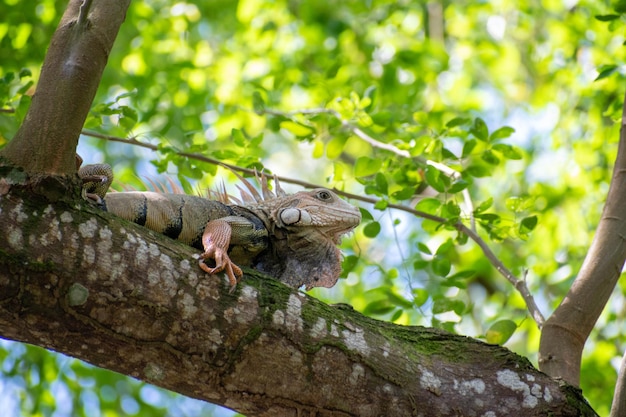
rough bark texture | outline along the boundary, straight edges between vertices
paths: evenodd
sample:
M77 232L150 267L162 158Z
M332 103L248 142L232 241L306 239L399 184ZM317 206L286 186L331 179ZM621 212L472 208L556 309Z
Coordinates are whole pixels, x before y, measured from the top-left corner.
M50 44L35 93L31 105L24 121L13 140L3 149L1 154L15 165L22 167L31 172L62 174L71 174L75 172L76 166L74 155L79 136L97 89L111 49L120 27L124 19L130 0L97 0L90 8L86 6L82 8L83 18L79 24L82 3L91 4L91 1L71 0Z
M579 385L582 352L586 341L614 289L622 271L626 257L626 191L626 99L624 104L618 153L606 202L595 236L578 275L564 299L543 327L540 340L539 363L541 369L553 377L562 379L575 386Z
M62 180L53 179L31 184L23 174L0 167L0 276L0 333L2 337L43 346L190 396L229 407L251 416L372 416L595 415L577 390L559 383L533 368L528 361L503 348L427 328L397 326L369 319L346 307L331 307L270 279L263 279L248 271L243 283L230 295L225 277L203 275L192 258L196 250L96 210L67 194Z

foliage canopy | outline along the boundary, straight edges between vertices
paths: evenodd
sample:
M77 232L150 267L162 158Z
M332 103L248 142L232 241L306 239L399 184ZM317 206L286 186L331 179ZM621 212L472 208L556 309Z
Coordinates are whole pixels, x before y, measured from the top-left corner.
M524 278L541 311L547 316L558 305L579 269L600 216L616 151L623 79L624 39L620 5L613 11L603 2L454 2L447 4L381 0L332 3L248 0L219 2L134 1L118 38L85 128L112 136L135 139L158 146L157 152L83 136L79 151L87 162L106 161L114 166L119 185L142 186L138 177L175 176L188 193L208 187L227 174L211 164L181 156L181 152L198 154L243 167L252 167L376 199L362 205L364 223L344 245L344 279L333 290L315 290L311 293L327 302L347 303L367 315L403 324L433 326L499 343L536 361L539 331L519 293L496 270L479 247L455 226L456 221L473 226L515 277ZM23 398L21 412L48 415L59 408L58 391L73 399L70 414L81 415L97 403L100 409L165 414L162 394L124 378L30 347L3 344L0 354L4 376L0 390L16 390ZM0 1L0 105L0 147L12 138L25 115L49 40L66 4L52 1ZM583 360L582 389L599 414L607 414L619 358L626 347L620 333L624 320L623 302L626 289L621 282L591 338ZM411 209L443 220L416 217ZM179 398L177 407L186 407L186 400ZM94 385L112 388L94 391Z

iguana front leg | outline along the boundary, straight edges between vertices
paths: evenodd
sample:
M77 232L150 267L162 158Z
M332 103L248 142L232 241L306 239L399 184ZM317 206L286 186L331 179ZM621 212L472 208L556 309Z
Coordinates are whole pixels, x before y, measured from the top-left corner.
M228 276L232 292L243 274L242 270L230 259L228 252L231 248L231 253L237 260L247 259L246 264L248 264L254 256L267 247L267 231L260 221L240 215L232 215L209 221L206 226L201 239L204 251L200 256L199 267L210 275L223 271ZM204 259L214 259L216 267L209 267L204 263Z
M199 265L201 269L210 274L215 274L222 271L228 276L232 292L243 275L242 270L232 262L227 252L231 242L232 230L231 224L225 219L210 220L206 226L202 236L202 243L205 251L200 256ZM204 263L204 259L215 259L215 267L211 268Z

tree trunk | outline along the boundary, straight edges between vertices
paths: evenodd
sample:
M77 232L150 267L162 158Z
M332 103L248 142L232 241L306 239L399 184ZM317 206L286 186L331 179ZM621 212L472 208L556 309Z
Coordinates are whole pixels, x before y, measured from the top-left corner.
M12 141L7 144L0 154L14 165L21 167L32 173L71 174L76 171L75 152L79 136L97 89L111 49L120 27L125 17L130 0L99 0L92 3L92 0L71 0L54 35L47 53L35 94L25 119Z
M232 295L225 277L204 275L195 263L194 249L98 210L62 191L67 184L53 179L33 184L17 171L6 167L0 169L0 291L0 333L2 337L43 346L187 395L228 407L250 416L418 416L545 415L566 416L595 415L577 390L556 381L533 368L527 360L501 347L432 329L398 326L370 319L346 307L333 307L249 270Z

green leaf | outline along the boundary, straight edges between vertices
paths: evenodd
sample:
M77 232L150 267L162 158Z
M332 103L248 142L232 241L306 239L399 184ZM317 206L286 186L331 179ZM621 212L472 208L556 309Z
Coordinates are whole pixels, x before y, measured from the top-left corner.
M246 139L243 133L240 129L236 129L235 128L231 129L231 136L234 143L236 145L240 147L244 147L246 144Z
M387 200L379 200L374 204L374 208L378 210L384 210L388 207L389 203Z
M370 238L374 238L379 234L381 230L381 226L379 222L373 221L369 223L363 228L363 232L365 236Z
M119 120L120 126L128 130L130 130L135 126L138 119L137 112L133 109L127 106L120 106L121 116Z
M469 156L476 146L478 142L474 139L468 139L464 144L462 152L462 157L464 158L468 156Z
M468 167L464 172L465 172L471 176L478 178L486 177L491 175L492 171L492 169L490 166L481 164L473 164Z
M475 218L478 219L484 220L488 223L494 223L500 220L500 216L496 214L492 213L477 213L479 214L475 214Z
M302 138L307 137L315 133L315 131L312 127L299 123L295 122L291 120L287 120L280 123L280 127L287 130L296 136Z
M525 235L529 234L532 230L534 230L538 222L538 219L536 215L535 215L524 218L523 220L522 220L519 228L519 232L521 235Z
M446 123L446 128L451 128L459 126L464 125L470 122L470 119L461 117L456 117Z
M478 214L483 212L490 208L492 206L493 202L493 197L491 197L489 198L477 206L474 211L474 214Z
M367 316L372 315L383 315L388 313L394 310L395 306L386 299L378 300L368 303L362 313Z
M466 271L461 271L454 274L449 277L449 279L467 279L473 277L476 273L476 271L470 270L464 270Z
M378 87L375 85L370 85L365 91L363 95L364 98L368 98L371 102L367 105L362 108L366 111L369 111L375 106L377 97L378 97Z
M422 211L431 214L437 214L442 204L441 201L434 198L425 198L420 200L416 206L415 205L415 210Z
M510 210L517 213L525 211L532 207L534 203L535 199L532 197L524 197L514 196L506 199L505 202L505 206Z
M449 188L448 188L447 192L453 194L460 192L465 189L469 186L468 182L461 178L458 179L453 181L453 182Z
M344 258L342 262L342 275L343 277L347 276L348 273L352 271L357 264L359 259L359 257L354 255L349 255L345 257Z
M401 190L393 192L391 195L394 199L399 200L405 200L411 198L415 195L415 191L416 191L414 186L408 186L410 187L406 187Z
M27 77L32 77L32 73L30 69L26 68L24 68L20 70L19 74L19 78L21 79Z
M487 141L489 137L489 133L488 128L485 122L480 118L476 118L473 125L469 131L478 139L482 141Z
M490 326L486 333L486 342L493 344L502 345L508 341L518 327L513 321L509 320L501 320L496 322Z
M31 97L27 95L22 95L19 101L19 103L15 110L15 116L17 120L21 123L24 119L27 113L31 103Z
M428 300L430 296L430 294L427 290L419 288L411 290L414 298L413 299L413 303L418 307L420 307L425 304Z
M326 154L327 158L332 160L337 158L343 153L345 142L346 144L346 138L343 136L336 136L327 143L326 148Z
M450 311L454 311L456 313L460 315L465 310L465 305L462 301L458 300L452 300L445 298L441 298L434 301L433 306L433 314L438 314Z
M379 172L382 166L382 162L380 159L376 159L365 156L358 158L355 164L355 176L360 178L369 176L375 174Z
M378 189L381 194L387 195L388 193L388 184L386 176L381 172L378 172L375 177L375 182Z
M390 319L391 322L394 322L399 319L402 315L404 311L401 309L397 309L394 313Z
M489 140L491 141L495 141L507 138L511 136L515 131L515 129L511 127L507 126L505 126L498 129L491 134Z
M359 210L361 214L362 220L366 221L370 221L374 220L374 219L370 212L367 210L361 207L359 207Z
M598 15L594 16L597 20L605 22L614 20L619 19L620 16L615 14L609 14L607 15Z
M450 182L449 178L443 174L436 168L432 166L428 165L425 170L425 179L428 184L438 192L445 192L447 187Z
M449 219L453 219L457 218L460 214L461 210L459 205L453 201L448 201L443 207L443 209L441 215L446 218Z
M494 154L494 152L488 149L481 156L482 159L486 162L492 165L497 165L500 163L500 159Z
M626 13L626 0L619 0L615 2L613 6L615 11L619 13Z
M432 253L428 247L423 243L422 242L418 242L417 245L420 252L430 255L432 254Z
M520 150L510 145L506 144L494 144L492 149L502 154L506 159L517 160L522 159L522 154Z
M598 68L599 75L598 73L598 75L595 79L594 81L598 81L602 79L606 78L614 73L618 70L618 66L616 65L603 65Z
M433 258L431 265L432 265L433 272L437 275L441 277L445 277L449 274L451 267L451 262L447 257L443 257L438 255Z
M256 113L260 115L262 115L265 111L265 103L259 91L254 91L252 96L253 108Z

